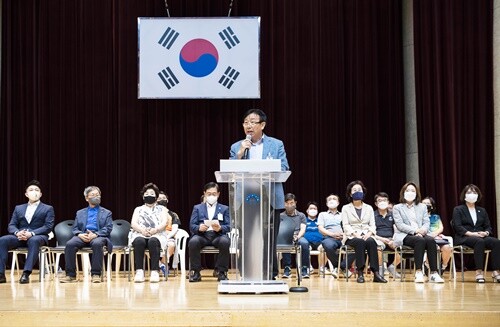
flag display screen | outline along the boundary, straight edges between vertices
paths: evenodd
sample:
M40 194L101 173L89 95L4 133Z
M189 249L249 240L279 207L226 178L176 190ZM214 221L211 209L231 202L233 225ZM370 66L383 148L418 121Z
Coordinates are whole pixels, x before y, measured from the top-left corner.
M210 18L158 18L140 17L138 21L139 47L139 69L138 98L260 98L259 56L260 52L260 17Z

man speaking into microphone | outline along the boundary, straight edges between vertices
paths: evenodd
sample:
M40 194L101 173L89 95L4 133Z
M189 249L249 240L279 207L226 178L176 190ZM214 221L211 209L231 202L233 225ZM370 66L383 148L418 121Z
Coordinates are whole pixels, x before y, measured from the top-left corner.
M266 125L267 117L265 113L259 109L249 109L243 116L243 128L246 138L235 143L231 146L230 153L230 159L281 159L281 171L289 171L289 167L283 142L281 140L265 135L263 131ZM275 240L279 229L280 220L279 215L284 209L284 192L282 183L275 183L275 203L271 204L274 209L274 238ZM278 275L277 257L274 242L273 247L274 256L273 263L273 278Z

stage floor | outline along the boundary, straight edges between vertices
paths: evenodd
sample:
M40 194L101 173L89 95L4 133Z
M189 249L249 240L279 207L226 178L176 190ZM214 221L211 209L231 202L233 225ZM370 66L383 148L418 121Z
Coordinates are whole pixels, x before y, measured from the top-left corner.
M208 270L204 270L202 283L189 283L184 274L156 284L147 282L140 284L129 282L124 274L118 277L114 273L111 281L93 285L87 277L76 284L60 284L57 279L39 282L36 274L32 275L30 284L20 285L17 277L11 282L9 274L7 284L0 284L0 326L32 325L43 326L160 326L165 325L196 326L312 326L346 324L350 326L461 326L498 326L500 322L500 283L493 283L490 277L485 284L476 284L473 280L473 272L466 273L466 282L448 280L448 274L444 284L415 284L410 275L405 282L390 280L387 284L372 283L369 275L365 284L357 284L353 278L347 284L343 278L337 280L328 275L324 279L315 274L301 283L310 290L306 293L270 294L217 294L217 281ZM286 282L291 286L296 286L297 280L293 278Z

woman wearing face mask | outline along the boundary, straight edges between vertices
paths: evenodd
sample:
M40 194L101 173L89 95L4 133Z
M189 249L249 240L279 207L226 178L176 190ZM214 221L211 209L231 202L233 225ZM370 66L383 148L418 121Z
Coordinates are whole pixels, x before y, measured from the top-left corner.
M476 202L481 200L482 196L480 189L475 184L469 184L461 191L460 199L464 204L455 207L453 213L453 225L455 232L455 236L454 241L455 245L466 245L474 249L474 260L476 268L476 283L485 283L483 268L484 266L484 249L491 249L492 266L493 270L492 277L494 282L500 282L500 240L491 236L492 230L488 214L484 208L475 205Z
M130 241L134 249L134 263L135 273L134 282L141 283L145 280L143 268L145 251L148 248L150 256L150 267L151 271L150 282L155 283L159 282L159 262L161 249L166 248L167 244L166 225L173 220L165 207L161 205L157 205L157 199L159 195L159 189L154 183L148 183L142 189L140 194L145 204L135 208L132 218L131 224L132 232L130 237Z
M394 206L393 211L393 215L396 226L396 231L394 235L394 241L396 246L406 245L414 249L414 257L416 269L415 278L415 283L424 283L425 279L422 267L425 252L426 250L431 273L429 277L429 282L438 283L443 283L444 281L437 272L437 247L434 238L428 235L430 222L426 204L421 203L421 198L420 191L414 182L408 182L400 189L400 203Z
M356 263L358 275L357 282L361 284L365 282L363 273L365 264L365 250L368 255L370 269L373 273L373 282L385 283L387 282L379 272L378 255L377 244L373 236L376 234L376 229L373 208L363 202L366 189L364 185L360 180L349 183L346 189L346 197L350 203L344 206L341 215L344 233L344 243L349 246L353 247L355 251Z
M436 201L431 197L427 197L422 200L422 203L426 205L429 216L430 223L429 232L429 236L434 237L437 244L440 249L442 262L441 271L444 272L447 267L451 257L453 249L448 240L449 237L442 234L444 229L443 222L442 224L441 217L437 214Z

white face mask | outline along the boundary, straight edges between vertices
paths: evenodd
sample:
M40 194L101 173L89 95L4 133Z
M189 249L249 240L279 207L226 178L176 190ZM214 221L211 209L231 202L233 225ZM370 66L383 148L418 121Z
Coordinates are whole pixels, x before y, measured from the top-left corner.
M207 196L206 198L206 202L210 204L211 205L212 205L217 202L218 197L216 196L210 195L212 196Z
M329 200L327 203L328 208L333 210L337 208L339 204L337 200Z
M388 208L388 202L386 201L381 201L383 202L379 202L377 206L378 206L379 209L384 210Z
M478 194L470 193L466 194L465 195L465 201L470 203L474 203L476 202L478 198Z
M309 216L314 217L318 214L318 211L315 209L312 209L308 210L308 212Z
M28 197L31 201L35 202L39 200L41 196L40 192L36 191L30 191L28 192L27 193Z
M404 199L407 201L414 201L416 197L416 192L409 191L405 191L404 194Z

